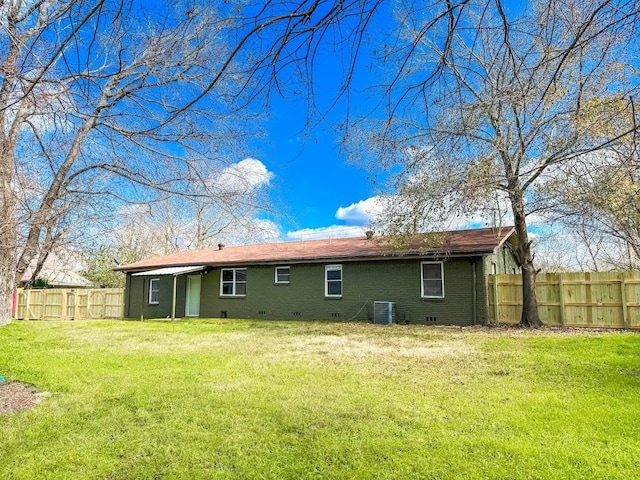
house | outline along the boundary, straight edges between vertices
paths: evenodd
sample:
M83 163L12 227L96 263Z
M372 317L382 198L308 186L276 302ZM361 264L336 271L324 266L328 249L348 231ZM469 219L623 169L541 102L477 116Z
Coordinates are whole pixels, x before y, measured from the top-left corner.
M333 320L373 320L377 323L421 323L451 325L473 325L486 323L488 305L487 278L490 273L510 273L517 268L512 252L515 237L514 228L476 229L442 233L436 246L426 247L424 243L414 241L404 247L393 247L382 237L343 238L227 247L181 252L152 258L115 268L126 273L125 317L161 318L190 317Z
M83 277L78 273L70 270L57 268L43 268L37 277L45 281L51 288L90 288L95 286L92 282ZM21 280L22 287L26 285L31 281L32 275L32 271L28 269L26 270Z

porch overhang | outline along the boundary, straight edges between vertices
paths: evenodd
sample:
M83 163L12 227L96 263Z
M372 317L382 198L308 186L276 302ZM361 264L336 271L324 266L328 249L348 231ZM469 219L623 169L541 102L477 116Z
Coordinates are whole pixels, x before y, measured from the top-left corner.
M176 314L176 306L177 284L177 276L184 274L200 271L206 268L206 266L183 266L181 267L169 267L140 272L131 274L134 276L150 276L173 275L172 313L171 317L172 321L175 320Z
M133 273L132 276L150 276L169 275L173 275L175 276L194 272L202 270L206 268L206 266L184 266L180 267L170 267L151 270L137 273Z

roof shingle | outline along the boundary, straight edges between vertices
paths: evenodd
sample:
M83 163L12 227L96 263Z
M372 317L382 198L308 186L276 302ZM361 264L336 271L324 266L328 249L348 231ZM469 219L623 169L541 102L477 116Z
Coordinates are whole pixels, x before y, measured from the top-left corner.
M441 237L444 241L436 247L426 248L414 243L402 249L394 248L381 237L370 239L363 237L314 240L246 245L178 252L167 255L154 257L130 264L119 266L115 270L131 272L166 267L173 267L193 265L224 266L272 263L291 263L382 258L390 258L402 256L467 255L480 255L492 253L514 233L513 227L504 227L500 229L489 228L444 232Z

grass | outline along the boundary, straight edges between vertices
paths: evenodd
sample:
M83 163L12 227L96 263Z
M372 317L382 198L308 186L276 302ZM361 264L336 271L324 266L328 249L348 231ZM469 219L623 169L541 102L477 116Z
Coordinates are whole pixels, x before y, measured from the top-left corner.
M0 416L0 479L180 479L203 478L228 479L374 479L396 478L453 479L640 478L640 335L631 333L533 333L504 329L466 329L307 322L223 321L195 321L165 322L82 321L78 322L15 322L0 330L0 376L33 384L52 394L31 410Z

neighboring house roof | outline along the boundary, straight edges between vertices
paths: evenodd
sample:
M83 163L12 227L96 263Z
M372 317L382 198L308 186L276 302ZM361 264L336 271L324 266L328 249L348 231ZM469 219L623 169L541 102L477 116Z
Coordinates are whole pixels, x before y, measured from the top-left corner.
M67 288L74 287L91 287L96 285L91 282L77 273L72 271L53 269L47 269L43 268L39 274L38 277L47 281L47 283L53 287ZM22 282L26 283L30 281L32 272L28 269L22 277Z
M419 240L402 249L394 248L381 237L369 239L362 237L259 244L179 252L147 259L135 263L119 266L114 270L133 272L158 268L196 265L213 266L225 266L259 264L316 262L325 261L391 258L409 256L464 255L484 255L493 253L515 232L512 226L499 229L488 228L445 232L441 234L444 241L435 248L427 248Z

